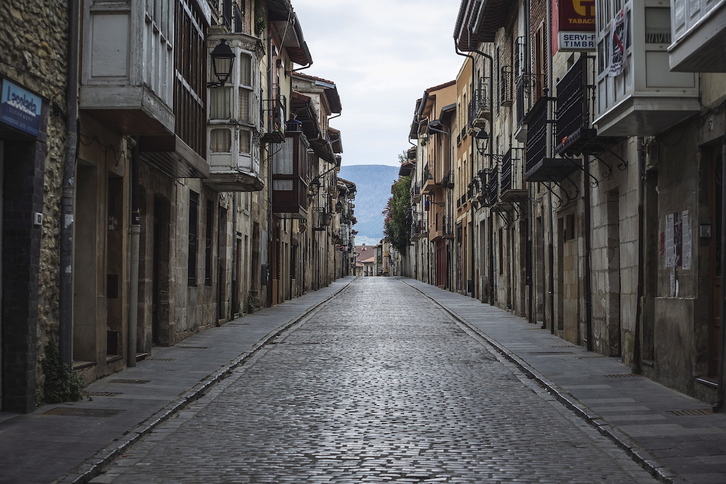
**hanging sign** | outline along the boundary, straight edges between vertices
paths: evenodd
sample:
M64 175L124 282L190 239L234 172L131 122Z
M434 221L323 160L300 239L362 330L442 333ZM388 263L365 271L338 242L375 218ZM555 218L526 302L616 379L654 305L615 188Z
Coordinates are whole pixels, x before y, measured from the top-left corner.
M42 100L39 96L35 95L6 79L2 81L2 89L0 115L0 122L4 123L28 134L34 136L38 136L40 125Z
M553 53L560 51L594 51L596 46L595 0L552 0L553 14Z

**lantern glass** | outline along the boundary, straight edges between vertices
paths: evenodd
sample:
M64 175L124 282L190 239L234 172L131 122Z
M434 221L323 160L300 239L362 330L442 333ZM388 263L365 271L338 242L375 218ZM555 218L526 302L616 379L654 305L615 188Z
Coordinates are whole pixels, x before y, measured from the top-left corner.
M234 64L235 54L227 43L225 39L221 39L219 44L214 49L211 54L213 72L218 81L217 85L223 86L230 80L232 73L232 69Z

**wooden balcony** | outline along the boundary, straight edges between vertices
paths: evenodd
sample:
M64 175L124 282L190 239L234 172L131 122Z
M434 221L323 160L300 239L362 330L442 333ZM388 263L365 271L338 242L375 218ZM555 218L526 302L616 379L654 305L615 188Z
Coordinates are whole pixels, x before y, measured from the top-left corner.
M309 144L302 132L288 132L285 136L285 142L281 144L280 149L274 154L273 161L272 188L272 212L280 218L288 218L307 219L308 208L307 152L309 148Z

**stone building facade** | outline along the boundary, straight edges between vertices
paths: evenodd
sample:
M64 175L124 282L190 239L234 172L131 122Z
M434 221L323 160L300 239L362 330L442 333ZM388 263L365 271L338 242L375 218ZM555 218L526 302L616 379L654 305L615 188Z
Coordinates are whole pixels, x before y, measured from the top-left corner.
M295 172L296 210L307 210L308 185L321 171L319 144L328 147L328 164L340 165L340 133L328 126L328 116L340 112L340 100L315 112L321 133L289 132L287 123L295 112L293 66L311 66L312 58L290 0L164 0L160 2L50 1L4 3L0 15L6 27L0 34L2 98L0 125L0 172L2 176L2 312L0 342L2 411L28 412L44 401L46 348L57 348L61 362L88 382L133 365L153 352L155 346L176 344L191 335L315 289L351 273L354 184L338 184L334 169L326 173L326 188L333 200L325 214L330 226L316 244L318 268L312 266L307 219L284 216L278 198L288 188L279 167L294 164L282 147L293 137L303 146ZM211 60L219 46L234 58L231 70L218 77ZM341 232L347 236L345 245L338 243Z
M40 363L44 357L47 341L58 336L61 210L63 175L68 133L67 70L68 39L67 34L68 6L66 1L21 2L9 1L0 6L0 19L5 27L0 34L0 80L2 84L2 119L0 123L0 172L2 176L2 314L0 338L0 357L2 361L0 384L4 409L23 412L33 409L37 398L41 396L44 378Z
M723 21L726 16L726 1L683 2L598 0L592 3L563 0L473 1L463 0L454 30L457 52L468 57L472 75L457 78L456 118L467 121L453 131L452 154L459 158L467 134L477 149L472 152L474 171L454 173L454 193L466 195L456 203L460 221L475 220L474 238L468 237L464 224L455 231L455 244L474 243L473 271L456 271L452 289L509 310L567 340L607 356L618 357L635 371L718 406L724 401L724 333L720 324L723 307L723 211L724 62L713 55L726 44ZM415 238L403 267L415 267L434 250ZM419 177L425 161L417 157L411 177ZM412 130L412 137L421 147L429 139ZM414 233L433 230L428 222L414 226ZM414 277L434 284L428 275L413 270ZM471 85L468 106L462 97Z

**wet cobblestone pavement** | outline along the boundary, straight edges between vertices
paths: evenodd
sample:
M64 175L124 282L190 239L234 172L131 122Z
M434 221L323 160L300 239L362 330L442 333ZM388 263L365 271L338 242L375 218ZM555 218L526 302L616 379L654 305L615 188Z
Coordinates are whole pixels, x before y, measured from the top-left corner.
M438 482L461 483L515 482L642 483L656 481L616 447L520 373L513 365L493 354L481 340L461 328L429 300L399 280L387 278L360 278L303 322L282 335L205 396L145 437L92 482L107 483L237 482L242 483L403 483Z

